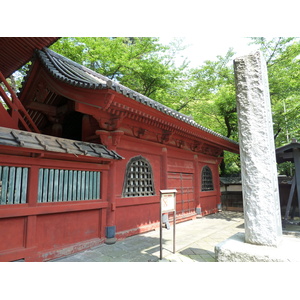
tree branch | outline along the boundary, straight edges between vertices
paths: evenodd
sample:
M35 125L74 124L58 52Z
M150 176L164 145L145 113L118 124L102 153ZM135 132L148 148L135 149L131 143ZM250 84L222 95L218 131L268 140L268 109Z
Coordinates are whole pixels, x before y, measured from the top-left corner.
M268 65L270 61L273 57L274 56L278 46L281 40L281 38L280 36L276 44L274 49L266 63Z

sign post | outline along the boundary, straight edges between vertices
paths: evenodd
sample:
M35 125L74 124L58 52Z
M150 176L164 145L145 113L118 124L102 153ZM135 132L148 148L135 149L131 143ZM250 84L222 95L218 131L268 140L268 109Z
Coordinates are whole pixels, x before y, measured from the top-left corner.
M160 261L162 258L162 217L164 213L174 212L173 213L174 217L173 222L173 253L175 253L175 237L176 217L176 196L177 190L175 189L171 189L169 190L160 190Z

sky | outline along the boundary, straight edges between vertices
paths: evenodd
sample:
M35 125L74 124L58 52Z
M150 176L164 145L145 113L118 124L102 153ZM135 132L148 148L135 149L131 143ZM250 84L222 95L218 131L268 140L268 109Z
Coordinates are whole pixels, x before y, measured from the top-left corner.
M198 67L203 64L205 60L216 60L218 55L224 56L231 46L236 53L234 58L246 55L258 49L257 45L248 45L251 40L249 38L243 37L224 36L204 37L198 38L194 36L188 36L186 37L182 37L183 41L183 45L187 46L186 50L180 51L180 56L176 59L179 63L183 60L179 57L181 56L186 57L190 63L190 67ZM172 41L173 37L166 37L159 37L162 44L167 44Z
M255 48L248 46L247 36L299 36L298 11L288 2L298 2L294 0L286 0L284 4L278 0L273 0L272 5L267 1L255 0L242 2L238 0L227 0L194 1L188 0L183 1L160 0L144 1L142 6L139 0L115 0L104 5L101 1L93 1L85 0L83 5L70 5L70 1L53 0L51 5L47 6L47 11L36 6L36 2L32 0L24 1L17 0L13 2L6 1L1 7L7 11L14 11L14 18L15 22L11 23L11 17L9 13L3 15L2 23L13 25L5 27L0 35L9 36L118 36L162 37L166 42L173 37L185 37L186 43L190 45L182 54L191 61L191 67L199 66L206 60L215 60L217 55L225 55L229 47L233 47L237 57L248 54ZM25 23L23 19L25 10L29 10ZM18 9L15 11L16 2L18 2ZM34 15L31 7L35 7Z

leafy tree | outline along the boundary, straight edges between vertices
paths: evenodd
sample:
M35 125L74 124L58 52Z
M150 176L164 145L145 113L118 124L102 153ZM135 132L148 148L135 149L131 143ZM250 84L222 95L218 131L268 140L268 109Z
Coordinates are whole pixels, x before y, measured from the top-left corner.
M165 46L159 43L159 39L151 37L128 38L124 37L108 38L110 37L77 37L75 38L62 38L52 45L51 49L85 66L138 92L155 100L162 102L166 101L165 97L167 91L172 89L181 78L181 71L185 66L179 68L175 67L174 58L174 52L178 51L178 45Z
M191 70L190 85L187 90L187 94L186 101L181 103L181 104L177 109L188 114L192 114L196 121L200 122L202 125L212 129L230 138L236 138L236 114L235 93L234 78L232 60L234 53L231 48L224 57L218 56L218 61L206 61L203 66Z
M224 57L218 56L216 61L205 61L204 65L191 70L189 86L187 88L185 101L182 101L177 109L194 117L195 121L233 140L237 140L237 118L236 111L235 86L233 68L232 62L234 53L230 48ZM239 172L239 159L237 155L225 152L224 154L224 160L221 166L221 174Z
M290 142L292 138L300 138L300 130L298 117L300 110L300 70L299 66L300 60L300 41L296 38L280 38L274 38L268 41L264 38L252 38L253 42L259 46L265 57L267 63L271 101L273 113L274 131L275 143L277 147L281 146Z

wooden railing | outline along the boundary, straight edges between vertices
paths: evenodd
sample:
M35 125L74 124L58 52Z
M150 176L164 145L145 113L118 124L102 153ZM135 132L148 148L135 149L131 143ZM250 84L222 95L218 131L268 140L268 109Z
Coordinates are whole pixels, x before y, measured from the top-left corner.
M0 124L4 127L11 127L11 128L24 130L32 132L41 133L31 118L21 102L15 93L6 80L1 72L0 72L0 99L3 99L0 102L0 107L1 117ZM7 107L7 110L4 106L4 102ZM2 82L5 86L1 86ZM4 90L6 87L7 91ZM10 94L10 97L7 95Z

